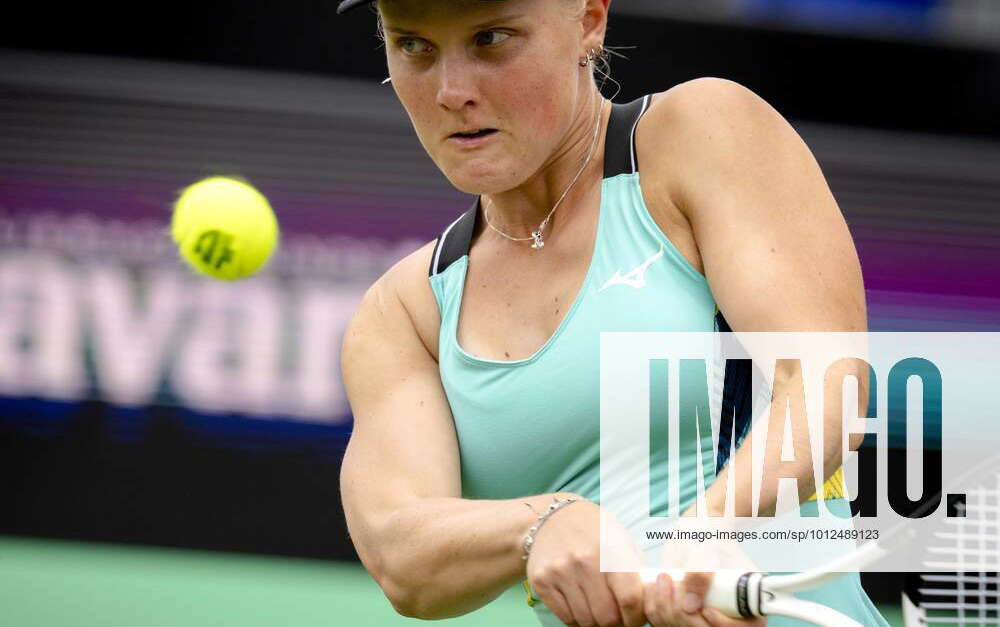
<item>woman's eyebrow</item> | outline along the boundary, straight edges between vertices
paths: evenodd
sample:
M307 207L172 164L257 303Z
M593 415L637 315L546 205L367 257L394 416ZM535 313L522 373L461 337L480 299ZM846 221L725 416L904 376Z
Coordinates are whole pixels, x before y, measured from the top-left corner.
M484 22L472 25L469 29L476 30L485 29L503 22L516 20L524 17L524 14L514 14L488 20ZM410 30L387 25L385 27L386 31L404 35L419 35L419 31Z

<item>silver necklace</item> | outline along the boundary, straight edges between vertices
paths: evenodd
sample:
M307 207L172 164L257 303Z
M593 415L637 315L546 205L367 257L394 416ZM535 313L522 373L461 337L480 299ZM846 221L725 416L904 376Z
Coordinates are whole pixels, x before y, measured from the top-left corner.
M489 219L488 206L492 206L492 201L487 198L487 204L484 208L484 216L489 227L498 234L509 240L517 242L526 241L533 241L532 249L540 249L544 247L544 231L556 210L581 176L592 158L597 142L600 125L600 115L603 109L603 100L597 110L593 137L587 159L540 225L532 232L530 237L524 237L520 238L512 236L496 227ZM593 101L597 96L596 89Z

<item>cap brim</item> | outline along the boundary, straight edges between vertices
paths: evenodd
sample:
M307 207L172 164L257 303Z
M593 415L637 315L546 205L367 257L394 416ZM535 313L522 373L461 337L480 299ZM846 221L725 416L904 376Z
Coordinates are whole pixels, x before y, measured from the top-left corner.
M338 6L336 10L337 14L342 14L350 10L358 7L365 4L369 4L375 0L343 0Z
M338 6L336 13L338 14L342 14L350 10L366 4L370 4L376 0L343 0Z

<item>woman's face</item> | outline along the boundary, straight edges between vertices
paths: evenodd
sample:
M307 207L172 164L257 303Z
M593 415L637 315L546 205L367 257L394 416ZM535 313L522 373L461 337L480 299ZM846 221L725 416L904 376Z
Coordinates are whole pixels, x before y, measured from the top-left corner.
M387 59L393 87L408 113L419 138L431 158L455 187L468 193L495 193L517 187L556 157L569 136L580 113L590 112L589 69L578 66L578 59L585 54L584 29L578 12L581 3L563 0L435 0L380 0L379 6L385 33ZM461 137L455 133L484 131L481 137Z

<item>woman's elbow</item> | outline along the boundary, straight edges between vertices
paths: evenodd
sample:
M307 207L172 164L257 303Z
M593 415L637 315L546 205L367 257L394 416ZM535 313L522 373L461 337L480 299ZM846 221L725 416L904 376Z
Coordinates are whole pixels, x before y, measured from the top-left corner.
M417 619L426 619L421 610L421 603L413 589L390 581L386 578L377 581L387 599L395 611L402 616Z
M396 612L404 617L428 620L432 619L427 603L426 594L427 585L418 585L419 576L415 577L415 569L411 566L404 565L383 555L373 559L362 559L366 568Z
M365 569L379 587L396 612L403 616L414 618L418 618L418 605L413 589L395 573L402 570L398 567L394 567L389 556L374 548L370 536L367 542L359 542L355 536L354 540L355 548Z
M423 620L439 620L452 618L465 614L472 609L460 603L453 590L449 593L442 594L442 589L448 588L439 582L431 584L430 573L423 575L411 571L407 577L383 577L377 581L384 594L396 612L404 617Z
M435 620L454 617L451 613L437 605L428 595L428 587L415 585L411 583L398 583L383 579L379 584L394 610L403 617L424 620Z

